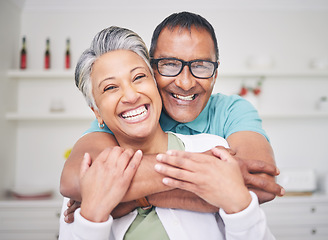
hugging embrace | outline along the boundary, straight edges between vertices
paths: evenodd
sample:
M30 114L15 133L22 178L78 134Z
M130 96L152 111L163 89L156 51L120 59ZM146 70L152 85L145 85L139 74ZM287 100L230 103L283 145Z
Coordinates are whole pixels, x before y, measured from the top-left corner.
M95 36L90 47L80 56L75 73L75 81L96 116L96 120L88 131L76 144L64 167L61 180L61 193L66 197L63 206L63 213L67 203L77 206L80 201L82 206L75 211L72 223L65 223L61 216L60 239L274 239L266 224L266 217L258 204L271 200L277 195L283 195L284 191L273 179L279 172L275 165L272 149L262 126L257 112L250 103L238 96L227 96L219 93L211 95L218 73L219 59L218 46L214 30L210 23L201 16L187 12L171 14L154 30L149 55L143 40L133 31L118 27L108 27ZM71 210L65 212L66 222L72 214Z

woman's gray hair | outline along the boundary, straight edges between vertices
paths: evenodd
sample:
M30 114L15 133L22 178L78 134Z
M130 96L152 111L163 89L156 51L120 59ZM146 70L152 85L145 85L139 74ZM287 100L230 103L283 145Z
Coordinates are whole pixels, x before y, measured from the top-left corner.
M152 75L154 74L150 65L150 60L148 51L146 46L144 42L139 35L132 31L121 27L112 26L99 32L94 38L91 44L90 48L86 49L82 54L78 61L75 71L75 84L83 94L87 101L88 105L98 111L94 98L92 94L92 89L91 74L93 65L96 60L105 53L117 50L129 50L134 52L140 56L145 62L149 68Z

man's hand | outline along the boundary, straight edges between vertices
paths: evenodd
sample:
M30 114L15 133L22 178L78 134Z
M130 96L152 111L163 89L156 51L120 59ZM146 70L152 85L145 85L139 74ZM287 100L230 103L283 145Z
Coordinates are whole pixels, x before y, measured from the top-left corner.
M275 178L280 173L274 162L274 158L272 149L269 143L264 136L258 133L247 131L232 133L227 139L230 147L235 153L234 158L238 161L246 186L257 194L260 203L264 203L273 200L277 196L283 196L285 193L285 189L276 183ZM212 152L216 156L215 149Z
M76 209L80 208L81 203L72 199L70 199L67 204L68 209L64 212L64 220L66 223L70 223L74 222L74 213L76 210Z
M264 203L273 200L277 196L282 196L285 194L285 190L280 185L275 182L275 176L279 175L280 173L279 169L274 165L267 163L263 161L255 160L247 160L235 157L238 162L244 178L245 183L247 187L258 195L259 201L260 203Z

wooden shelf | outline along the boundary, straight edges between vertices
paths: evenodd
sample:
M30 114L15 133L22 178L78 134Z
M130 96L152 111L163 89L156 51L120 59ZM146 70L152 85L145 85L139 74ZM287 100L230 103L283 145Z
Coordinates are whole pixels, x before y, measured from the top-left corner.
M252 71L254 70L246 71L235 71L237 72L221 71L219 70L218 78L245 78L243 77L250 78L266 77L283 78L288 78L292 79L297 78L306 78L315 77L315 78L319 77L328 79L328 70L312 70L293 72L271 71ZM49 70L10 70L7 75L10 79L40 79L40 78L44 79L63 78L63 79L70 78L74 78L74 69L64 70Z
M262 77L267 78L265 77L280 78L288 78L292 79L307 78L312 78L310 77L316 78L320 77L321 78L327 78L328 80L328 71L326 70L311 70L313 71L307 70L309 71L288 72L276 71L238 71L234 72L224 71L219 72L218 78L257 78Z
M18 121L25 120L23 121L30 120L42 120L40 121L55 120L92 120L95 118L92 114L86 115L88 114L78 114L58 113L50 113L38 114L34 114L18 113L12 112L6 114L6 119L9 120L14 121Z
M264 119L292 119L296 118L298 119L317 118L328 118L328 112L326 111L327 112L321 111L323 112L316 111L318 112L313 111L314 112L291 113L282 113L275 112L259 113L260 117Z
M69 69L71 70L10 70L7 74L7 76L11 79L24 79L28 80L33 79L55 79L53 78L62 79L70 79L74 78L74 70Z
M37 200L25 200L13 198L3 197L5 198L0 198L0 207L51 207L56 206L54 207L59 207L62 205L63 199L58 197L54 198Z

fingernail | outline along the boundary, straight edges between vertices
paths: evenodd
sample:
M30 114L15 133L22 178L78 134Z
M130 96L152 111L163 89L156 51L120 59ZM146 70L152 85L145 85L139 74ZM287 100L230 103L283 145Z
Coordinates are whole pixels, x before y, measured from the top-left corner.
M284 188L281 188L281 194L282 196L285 195L286 192Z
M87 153L84 153L83 159L84 157L84 159L87 158Z
M67 210L64 211L64 216L67 216Z
M158 161L162 161L163 157L163 154L158 154L156 157L156 158Z
M156 164L154 167L156 171L161 171L162 168L160 164Z
M68 222L68 217L67 215L64 219L65 222Z
M165 153L168 155L173 155L173 151L169 150Z
M167 185L169 182L170 181L166 178L163 178L162 182Z
M277 175L281 174L280 173L280 171L278 167L277 169Z

